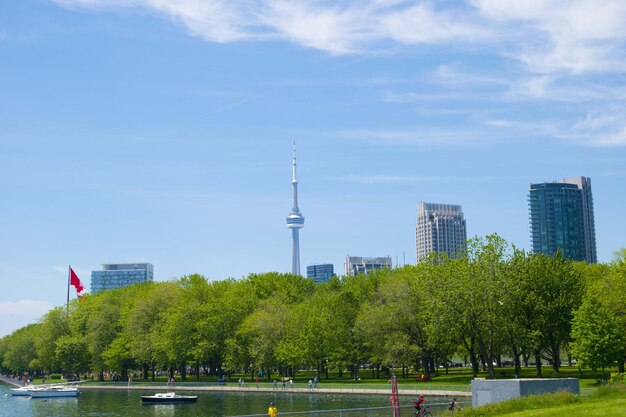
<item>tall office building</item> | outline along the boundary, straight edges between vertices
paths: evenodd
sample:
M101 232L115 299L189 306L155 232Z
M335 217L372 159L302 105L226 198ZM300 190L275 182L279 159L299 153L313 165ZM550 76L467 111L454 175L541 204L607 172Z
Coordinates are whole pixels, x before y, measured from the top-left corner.
M344 264L345 274L347 276L354 276L362 273L367 274L375 270L392 267L391 258L390 256L384 257L359 257L347 256Z
M138 263L136 264L102 264L102 271L92 271L91 276L91 292L94 293L105 290L123 287L142 282L153 281L153 265L149 263Z
M421 202L418 207L416 231L416 246L417 262L420 263L427 259L431 253L442 253L451 258L455 258L465 253L467 236L466 229L466 222L460 205L438 204Z
M304 226L304 218L298 207L297 190L296 161L296 155L295 142L293 148L292 179L292 188L293 206L291 211L286 220L288 229L289 227L292 232L292 275L300 275L300 264L299 241L299 230Z
M316 265L311 265L307 266L307 278L314 279L316 284L320 284L329 281L334 275L334 264L318 264Z
M592 263L597 263L593 201L591 189L591 180L587 177L575 177L547 183L531 184L528 196L530 217L532 252L554 255L559 249L565 258Z

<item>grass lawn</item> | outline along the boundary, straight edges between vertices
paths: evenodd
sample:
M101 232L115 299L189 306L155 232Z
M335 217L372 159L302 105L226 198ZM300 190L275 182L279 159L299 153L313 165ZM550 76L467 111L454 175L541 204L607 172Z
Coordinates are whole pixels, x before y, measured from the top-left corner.
M505 417L596 417L626 416L626 386L622 384L613 386L604 386L588 397L578 397L568 393L561 393L527 397L495 404L491 404L473 409L467 409L453 414L457 417L488 417L492 416Z

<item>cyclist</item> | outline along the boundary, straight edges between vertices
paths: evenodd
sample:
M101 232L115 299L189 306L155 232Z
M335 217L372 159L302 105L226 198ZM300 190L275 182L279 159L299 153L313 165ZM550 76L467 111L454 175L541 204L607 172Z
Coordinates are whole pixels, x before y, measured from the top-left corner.
M414 409L415 408L417 417L422 415L421 412L425 400L423 395L420 395L419 399L415 400L413 404Z

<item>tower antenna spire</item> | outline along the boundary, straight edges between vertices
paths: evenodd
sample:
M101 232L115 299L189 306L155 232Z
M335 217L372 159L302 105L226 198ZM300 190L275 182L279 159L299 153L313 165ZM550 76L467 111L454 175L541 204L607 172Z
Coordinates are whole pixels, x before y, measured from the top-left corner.
M293 206L291 211L286 220L288 229L289 227L292 232L292 275L300 275L299 237L299 230L304 226L304 218L301 213L298 206L297 186L298 184L296 170L296 146L294 140L293 147L292 178L292 188Z

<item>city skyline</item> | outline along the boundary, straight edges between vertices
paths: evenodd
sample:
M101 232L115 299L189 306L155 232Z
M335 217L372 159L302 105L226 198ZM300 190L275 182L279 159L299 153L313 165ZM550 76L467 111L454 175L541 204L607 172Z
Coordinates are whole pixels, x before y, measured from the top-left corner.
M339 272L348 253L369 256L389 255L398 264L415 264L415 211L419 201L452 202L463 207L468 237L497 233L520 249L530 250L527 197L529 184L582 175L592 178L598 262L610 262L615 251L625 246L626 221L620 210L626 203L626 92L623 86L626 4L599 2L516 2L477 0L450 2L408 1L284 2L273 0L242 2L183 0L177 2L81 0L19 0L0 3L0 89L0 182L2 186L0 280L5 283L0 300L0 336L25 325L66 301L68 263L84 283L103 262L153 263L156 281L167 281L198 272L210 280L237 279L252 273L291 271L290 246L293 240L284 226L292 198L287 180L291 175L292 142L297 140L299 204L306 215L306 230L299 243L301 266L332 263Z

